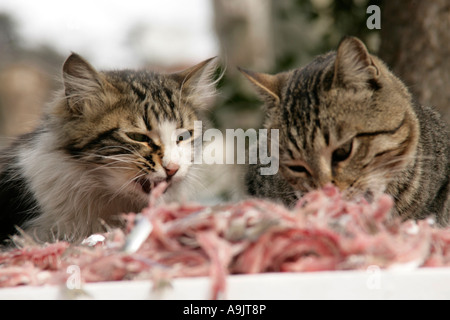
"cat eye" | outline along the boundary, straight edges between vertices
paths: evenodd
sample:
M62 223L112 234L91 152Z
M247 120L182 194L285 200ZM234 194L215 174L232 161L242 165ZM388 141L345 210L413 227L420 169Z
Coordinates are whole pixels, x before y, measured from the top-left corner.
M177 144L183 141L187 141L192 138L193 134L193 130L186 130L177 135L176 144L177 142Z
M352 151L353 145L353 139L352 139L346 143L339 148L334 151L332 155L332 163L335 163L333 164L347 160L350 156Z
M290 170L297 173L309 173L307 169L303 166L299 165L291 165L293 166L288 166L289 170Z
M147 135L139 133L126 133L127 137L131 139L138 142L150 142L151 140Z
M186 140L188 139L183 135L178 135L177 139L177 143L179 143Z

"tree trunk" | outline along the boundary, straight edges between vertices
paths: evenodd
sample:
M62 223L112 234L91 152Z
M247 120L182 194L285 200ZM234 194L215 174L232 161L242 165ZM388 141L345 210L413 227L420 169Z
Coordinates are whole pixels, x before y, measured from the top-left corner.
M446 121L450 124L450 2L446 0L438 0L428 1L418 0L388 1L384 0L380 7L382 12L381 31L381 44L379 55L407 85L418 103L434 106L443 116Z
M215 21L216 33L219 39L223 55L225 55L228 64L232 66L239 66L266 71L271 68L274 62L271 26L271 8L270 1L266 0L213 0L215 16Z

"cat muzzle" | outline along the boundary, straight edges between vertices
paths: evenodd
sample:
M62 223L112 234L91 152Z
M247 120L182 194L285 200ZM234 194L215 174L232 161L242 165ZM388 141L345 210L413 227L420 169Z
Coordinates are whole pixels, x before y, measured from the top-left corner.
M165 171L166 178L159 177L159 178L154 179L150 179L145 176L139 178L135 180L136 183L144 193L148 194L157 186L162 182L165 182L170 186L172 179L176 174L178 171L180 167L179 165L173 162L169 162L166 166L163 167Z
M161 183L164 182L168 183L169 186L170 184L171 177L166 178L168 179L155 180L151 180L145 177L142 177L138 179L137 178L136 182L141 188L142 191L147 194L151 194L149 193L157 186Z

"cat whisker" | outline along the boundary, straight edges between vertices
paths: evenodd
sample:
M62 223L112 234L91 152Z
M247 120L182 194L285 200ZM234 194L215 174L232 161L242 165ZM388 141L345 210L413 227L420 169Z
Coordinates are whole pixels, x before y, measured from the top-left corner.
M125 190L130 184L135 183L138 179L146 176L148 174L145 172L143 173L141 173L131 179L129 179L118 188L112 195L110 201L111 201ZM142 168L141 172L144 171Z
M141 164L142 160L140 159L136 159L129 156L131 155L125 154L109 155L105 155L94 153L82 153L82 155L88 158L89 157L98 158L106 160L113 160L117 162L121 162L129 164L134 164L138 165Z

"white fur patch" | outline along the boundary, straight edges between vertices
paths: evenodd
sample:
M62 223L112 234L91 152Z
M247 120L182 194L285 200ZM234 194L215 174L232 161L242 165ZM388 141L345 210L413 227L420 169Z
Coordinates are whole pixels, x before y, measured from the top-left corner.
M139 199L132 199L119 196L113 197L115 190L109 190L103 180L100 171L94 173L66 154L51 147L57 145L51 133L43 133L37 144L32 146L24 146L19 153L19 166L23 169L23 174L30 183L30 189L34 194L42 213L25 224L25 230L28 231L40 241L52 241L59 239L74 241L78 241L91 234L105 231L104 222L113 225L119 222L111 218L118 214L140 209L144 203Z

